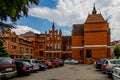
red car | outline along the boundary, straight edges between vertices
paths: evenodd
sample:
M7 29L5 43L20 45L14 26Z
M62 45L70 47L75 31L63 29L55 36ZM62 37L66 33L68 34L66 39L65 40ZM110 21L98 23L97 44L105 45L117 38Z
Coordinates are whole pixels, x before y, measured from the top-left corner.
M57 60L53 60L51 61L52 63L55 67L59 67L60 65L60 64Z
M52 62L48 60L44 60L43 62L42 60L43 64L47 65L48 68L53 68L53 66Z
M14 60L9 57L0 57L0 80L1 80L2 77L2 80L6 80L8 78L15 77L17 74L16 65L14 61Z

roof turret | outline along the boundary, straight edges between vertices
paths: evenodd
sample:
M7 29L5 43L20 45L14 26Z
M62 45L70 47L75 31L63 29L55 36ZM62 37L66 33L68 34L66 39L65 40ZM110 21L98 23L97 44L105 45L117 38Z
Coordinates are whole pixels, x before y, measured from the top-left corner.
M94 5L93 9L92 14L96 14L97 12L97 11L95 7L95 2Z

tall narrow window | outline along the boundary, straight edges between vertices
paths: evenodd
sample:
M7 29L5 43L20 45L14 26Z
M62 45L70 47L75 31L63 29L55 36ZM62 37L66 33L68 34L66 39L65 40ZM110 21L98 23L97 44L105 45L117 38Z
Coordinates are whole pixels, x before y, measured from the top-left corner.
M86 52L86 58L91 58L92 57L92 53L91 49L87 49Z
M56 40L56 36L54 36L54 40Z
M47 52L46 57L49 57L49 54Z
M83 50L80 50L80 57L83 57Z
M58 49L60 49L60 43L58 43Z
M26 53L29 53L29 51L27 47L26 49Z
M52 50L52 41L50 44L50 50Z
M58 37L58 40L60 40L60 37Z
M56 57L56 53L54 53L54 57Z
M54 43L54 48L56 51L56 43Z
M20 51L21 53L24 52L24 48L22 47L20 47Z
M50 57L52 57L52 55L53 54L49 53Z
M43 51L39 51L39 56L43 56Z
M33 49L31 49L31 55L33 53Z
M59 53L57 53L57 57L59 57Z

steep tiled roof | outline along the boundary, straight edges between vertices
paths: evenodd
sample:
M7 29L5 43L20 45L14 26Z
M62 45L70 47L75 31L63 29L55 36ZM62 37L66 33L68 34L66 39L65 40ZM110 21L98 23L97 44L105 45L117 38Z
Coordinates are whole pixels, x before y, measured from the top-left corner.
M72 35L77 35L85 33L84 32L84 24L74 24L73 26Z
M106 22L101 14L89 14L87 18L85 23L91 23L102 22Z
M30 31L28 32L24 33L26 34L21 34L21 36L36 36L34 32Z
M40 33L42 34L35 33L31 31L27 32L23 34L19 35L25 37L38 37L36 38L40 37L38 38L42 37L45 37L45 34Z

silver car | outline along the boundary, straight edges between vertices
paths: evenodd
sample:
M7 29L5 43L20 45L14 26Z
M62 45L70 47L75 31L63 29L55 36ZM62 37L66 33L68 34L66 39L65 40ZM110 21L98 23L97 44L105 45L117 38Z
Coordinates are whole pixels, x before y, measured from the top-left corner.
M102 72L105 73L106 73L106 72L108 68L112 68L113 66L120 65L120 59L105 59L107 60L103 63L102 68Z

